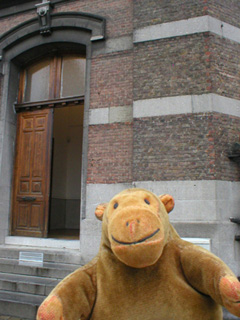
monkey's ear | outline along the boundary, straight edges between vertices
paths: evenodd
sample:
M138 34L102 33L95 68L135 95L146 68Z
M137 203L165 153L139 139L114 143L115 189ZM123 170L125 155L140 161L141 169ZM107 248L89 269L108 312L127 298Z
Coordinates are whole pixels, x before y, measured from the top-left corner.
M95 211L95 215L97 218L98 219L102 221L104 213L105 210L108 204L109 203L102 203L104 204L100 204L96 207Z
M159 197L162 202L163 203L165 207L167 212L170 213L173 209L175 204L174 200L172 196L168 194L162 194L164 195L160 195Z

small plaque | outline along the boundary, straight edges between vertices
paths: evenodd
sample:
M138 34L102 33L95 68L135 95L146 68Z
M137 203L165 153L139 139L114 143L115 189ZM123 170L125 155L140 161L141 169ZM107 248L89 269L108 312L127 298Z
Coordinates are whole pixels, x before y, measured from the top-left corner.
M209 250L207 251L211 251L211 239L207 238L183 238L181 239L192 243L199 246L204 247L202 248Z
M39 266L43 266L43 253L33 252L19 252L19 265L28 265Z

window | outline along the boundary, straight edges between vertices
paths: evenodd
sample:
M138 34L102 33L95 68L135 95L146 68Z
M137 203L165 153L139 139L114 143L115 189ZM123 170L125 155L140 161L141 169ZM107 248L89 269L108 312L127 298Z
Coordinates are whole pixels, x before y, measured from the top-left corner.
M70 97L77 97L84 96L85 86L85 69L86 59L75 55L67 55L62 57L47 58L27 67L22 73L20 79L20 86L18 102L20 104L59 99L66 99Z
M23 102L34 101L47 100L49 97L49 93L50 71L50 65L51 61L52 60L48 59L44 61L42 61L31 67L27 68L26 71L25 89L23 93Z
M78 57L70 57L66 56L62 59L61 76L61 80L60 97L62 98L72 96L80 95L84 95L85 85L85 60L77 58Z

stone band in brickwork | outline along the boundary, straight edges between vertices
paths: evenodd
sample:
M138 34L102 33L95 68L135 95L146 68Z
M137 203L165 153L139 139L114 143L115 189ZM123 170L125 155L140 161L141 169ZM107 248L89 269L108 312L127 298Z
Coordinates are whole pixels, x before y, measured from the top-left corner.
M227 39L240 43L240 28L236 27L212 17L205 15L207 16L197 17L193 18L184 20L176 21L160 24L148 26L134 31L134 43L156 40L173 37L184 36L197 33L210 32Z
M125 36L117 38L110 39L112 38L100 42L94 43L94 45L92 53L92 57L97 57L95 56L101 55L118 52L123 51L128 51L133 49L133 41L132 36Z
M131 122L133 118L153 117L158 116L189 113L216 112L230 115L240 117L240 100L233 99L210 93L211 94L195 95L177 96L158 98L133 101L133 110L131 106L106 108L90 109L89 112L89 124L92 125L105 124L117 122Z
M169 97L157 98L134 101L133 104L133 117L135 118L150 117L167 115L188 113L215 112L222 113L235 116L240 118L240 100L233 99L222 96L215 94L211 94L195 95L175 96Z
M102 108L94 109L90 109L89 112L89 123L90 125L103 124L119 122L132 122L133 117L132 106L124 106L120 107Z
M211 181L202 180L192 181L182 181L175 180L171 181L135 181L132 183L125 184L121 183L115 184L87 184L87 198L88 202L87 213L87 219L95 219L94 212L95 212L96 204L108 202L114 195L127 188L144 188L153 192L158 195L167 193L172 195L176 202L175 209L170 215L171 221L183 221L181 222L189 221L193 222L200 221L204 221L213 222L217 220L222 220L227 221L230 216L234 217L238 216L239 205L240 182L222 181L217 180ZM216 212L216 200L219 201L219 206ZM231 199L231 207L229 207L229 199ZM196 205L191 205L194 201ZM226 217L226 212L230 215Z
M176 180L170 181L136 181L132 183L92 184L87 185L87 218L81 222L82 250L83 255L93 255L97 254L98 248L95 244L100 242L101 234L101 223L96 219L94 214L97 204L108 202L114 195L127 188L145 188L159 195L166 193L171 194L175 200L175 207L168 217L182 237L188 237L211 238L211 251L220 256L238 275L239 269L238 265L239 257L238 243L234 243L234 236L238 231L237 226L229 221L229 217L238 217L239 213L239 204L240 182L214 180L214 181L199 180L195 181L180 181Z

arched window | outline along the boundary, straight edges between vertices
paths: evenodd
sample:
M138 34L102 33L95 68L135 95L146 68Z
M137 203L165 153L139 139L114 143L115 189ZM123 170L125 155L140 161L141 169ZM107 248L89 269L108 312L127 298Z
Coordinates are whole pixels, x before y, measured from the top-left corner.
M85 87L85 70L86 60L83 56L73 55L51 56L32 63L22 70L20 75L18 101L15 106L18 113L17 139L13 190L12 217L12 234L17 235L43 237L66 237L79 238L80 216L81 172L83 129L84 99Z
M83 57L75 55L64 55L66 56L53 57L49 57L33 64L24 69L21 74L20 81L20 87L18 99L18 104L23 104L31 102L31 103L43 101L64 99L75 97L84 97L85 87L85 69L86 61Z

